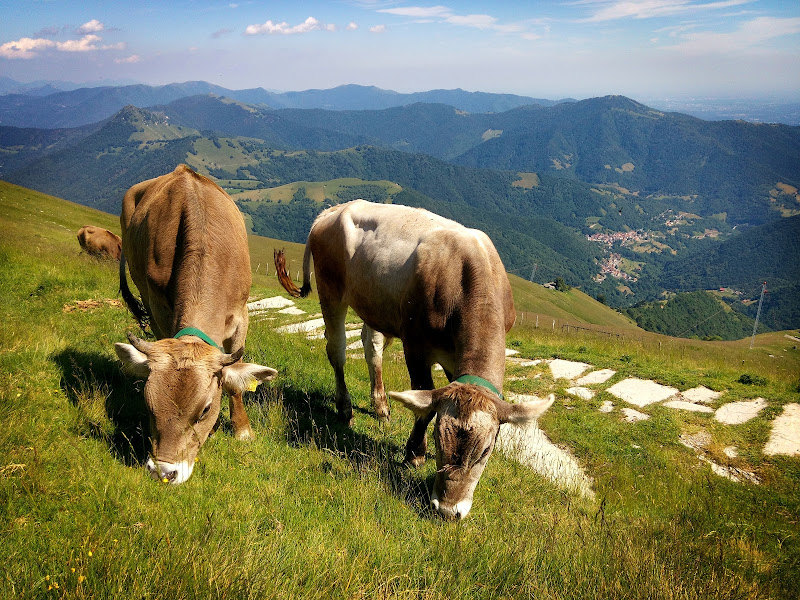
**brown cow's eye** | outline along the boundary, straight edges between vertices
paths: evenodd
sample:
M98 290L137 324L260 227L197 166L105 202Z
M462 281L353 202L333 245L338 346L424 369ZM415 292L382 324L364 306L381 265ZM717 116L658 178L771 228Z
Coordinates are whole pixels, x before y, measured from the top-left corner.
M211 406L211 404L207 404L204 408L197 420L199 422L203 420L206 417L210 410Z

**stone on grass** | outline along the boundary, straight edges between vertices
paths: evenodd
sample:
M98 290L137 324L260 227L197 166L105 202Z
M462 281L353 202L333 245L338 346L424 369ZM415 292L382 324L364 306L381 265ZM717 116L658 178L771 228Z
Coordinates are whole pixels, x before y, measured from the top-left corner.
M320 318L303 322L282 326L274 330L279 333L294 333L301 332L305 333L311 331L324 327L324 319Z
M594 391L584 387L572 387L567 389L566 388L566 392L571 395L575 396L584 400L591 400L594 396L595 392Z
M609 369L603 369L591 372L577 380L575 383L580 386L604 383L616 374L616 371Z
M294 305L294 302L281 296L274 297L268 298L251 302L247 304L248 311L268 309L283 308Z
M731 402L720 407L715 414L715 419L724 424L741 424L746 422L757 416L757 415L767 404L763 398L756 398L756 400L740 402Z
M702 405L679 400L664 402L664 406L675 409L706 413L713 413L714 411L712 408Z
M643 380L635 378L628 378L611 386L607 391L617 397L629 403L641 407L668 399L678 393L677 389L670 387L661 385L650 380Z
M768 441L764 449L764 453L768 455L800 455L800 404L788 404L784 406L782 414L773 421L772 430Z
M571 361L560 359L553 359L550 363L550 368L553 375L554 379L566 378L567 379L572 379L582 374L582 373L591 366L586 363Z
M722 394L722 392L717 392L702 385L682 392L680 394L684 400L695 403L707 403L718 399Z
M638 421L647 420L651 417L648 415L629 408L623 408L622 411L625 416L625 421L630 423L634 423Z

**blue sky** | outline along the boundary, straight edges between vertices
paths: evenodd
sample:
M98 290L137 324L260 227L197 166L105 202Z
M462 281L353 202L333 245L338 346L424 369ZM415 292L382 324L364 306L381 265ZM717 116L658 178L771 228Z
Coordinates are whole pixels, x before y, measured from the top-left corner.
M417 1L350 0L274 2L230 1L0 0L0 74L23 82L50 79L82 82L131 80L154 85L202 79L232 89L259 87L281 91L331 87L352 82L405 92L458 87L472 91L505 92L545 98L588 97L617 93L635 98L678 97L753 97L776 95L800 101L800 0L582 0L421 2Z

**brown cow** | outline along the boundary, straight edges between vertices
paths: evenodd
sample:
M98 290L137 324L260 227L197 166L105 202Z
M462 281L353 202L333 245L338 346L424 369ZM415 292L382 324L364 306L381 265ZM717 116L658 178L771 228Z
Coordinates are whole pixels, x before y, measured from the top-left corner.
M247 301L252 279L245 224L232 198L213 182L181 164L172 173L134 185L124 196L121 216L123 253L120 263L120 287L124 300L141 324L146 318L158 340L149 343L129 335L130 344L115 343L115 350L127 369L136 375L147 378L144 395L150 413L152 451L146 466L155 478L177 484L190 478L197 453L217 423L223 389L230 394L230 412L237 439L249 439L253 434L242 401L242 392L276 376L273 368L241 362L248 325ZM126 285L125 262L143 300L139 303Z
M371 380L371 396L379 419L390 418L382 378L382 352L393 337L401 339L413 390L400 393L388 394L414 412L416 420L406 446L406 460L417 466L425 462L427 426L434 417L437 470L431 503L442 516L460 519L469 513L475 488L492 450L501 424L525 422L536 418L552 404L554 398L512 405L501 397L505 364L505 335L516 319L508 276L490 239L482 232L468 228L424 210L355 200L323 211L311 227L304 255L302 289L297 289L285 273L280 278L291 295L306 296L310 290L310 261L313 256L319 298L326 327L327 353L335 374L337 408L341 417L350 423L353 411L344 378L345 346L345 316L351 306L363 321L362 337ZM433 389L432 364L440 363L451 383L443 388ZM278 254L276 267L284 262Z
M82 250L93 256L100 258L105 257L109 257L119 261L122 250L122 242L121 238L109 230L94 226L89 225L85 225L78 231L77 238Z

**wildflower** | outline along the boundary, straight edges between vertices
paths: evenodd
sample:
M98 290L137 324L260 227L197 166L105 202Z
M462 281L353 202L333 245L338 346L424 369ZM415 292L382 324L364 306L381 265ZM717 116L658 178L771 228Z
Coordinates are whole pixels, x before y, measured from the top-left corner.
M73 566L71 569L72 574L73 572L74 574L76 570Z
M86 578L86 577L82 575L81 574L78 578L78 583L80 584L87 579Z
M88 551L88 556L91 557L93 556L93 552L91 551L92 550Z

